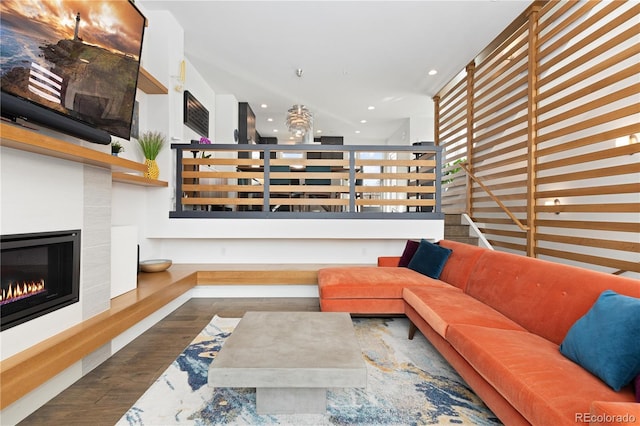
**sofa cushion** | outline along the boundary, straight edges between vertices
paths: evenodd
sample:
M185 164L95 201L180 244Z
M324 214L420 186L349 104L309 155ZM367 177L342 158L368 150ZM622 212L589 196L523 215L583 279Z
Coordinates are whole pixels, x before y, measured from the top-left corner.
M562 355L558 349L558 345L532 333L514 330L492 328L470 325L455 324L448 327L447 340L494 388L532 424L547 425L563 425L576 424L576 413L589 413L591 401L607 401L632 402L634 398L631 388L627 387L617 393L596 377Z
M420 243L413 257L409 263L408 268L435 279L438 279L447 260L453 250L447 248L441 247L428 241L423 239Z
M398 266L401 267L407 267L411 260L415 254L419 246L420 242L415 240L407 240L405 247L399 261Z
M637 280L529 257L502 252L485 250L478 260L471 274L465 291L482 302L486 303L532 332L541 336L559 345L572 325L589 310L602 291L611 289L619 293L634 297L640 297L640 287Z
M451 324L471 324L525 331L522 327L490 307L465 294L456 287L450 286L446 287L420 287L404 288L403 295L405 303L409 305L441 336L446 338L447 327Z
M399 266L400 256L379 256L377 260L377 266L382 267L397 267Z
M451 254L447 260L441 273L439 279L464 290L465 289L471 273L476 263L480 257L487 249L472 245L448 240L441 240L438 244L442 247L453 250Z
M598 298L592 308L571 327L560 347L561 353L602 379L606 383L614 389L618 390L632 381L640 372L640 299L618 294L610 290L606 290Z
M448 284L430 278L410 269L393 267L361 266L363 267L339 267L323 268L318 271L318 285L320 298L389 298L402 299L402 289L407 286L419 286L423 285L442 286L448 286Z

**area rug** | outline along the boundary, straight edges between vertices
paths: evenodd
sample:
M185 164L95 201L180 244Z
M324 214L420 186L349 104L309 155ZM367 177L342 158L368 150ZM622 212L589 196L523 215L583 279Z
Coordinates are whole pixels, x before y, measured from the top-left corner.
M327 414L258 415L255 410L255 388L212 388L207 385L208 367L240 319L222 318L215 316L210 323L120 420L116 425L123 426L144 425L148 426L181 425L269 425L273 424L292 425L427 425L440 424L497 425L499 421L423 336L418 333L412 341L407 339L409 325L407 318L353 318L357 337L367 365L367 387L363 389L329 389L327 396Z

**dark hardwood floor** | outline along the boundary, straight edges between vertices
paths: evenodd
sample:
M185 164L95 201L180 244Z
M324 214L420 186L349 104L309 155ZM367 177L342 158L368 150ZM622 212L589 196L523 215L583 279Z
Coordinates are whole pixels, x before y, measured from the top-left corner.
M188 301L96 368L25 419L20 425L114 425L216 314L222 317L242 317L246 311L319 311L319 303L317 298L283 298L219 299L195 298Z

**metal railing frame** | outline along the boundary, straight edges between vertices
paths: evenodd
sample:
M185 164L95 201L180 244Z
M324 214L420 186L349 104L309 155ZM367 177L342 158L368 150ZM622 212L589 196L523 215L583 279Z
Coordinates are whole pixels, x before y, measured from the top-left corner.
M403 146L381 145L308 145L228 144L172 144L171 148L176 151L175 210L170 212L170 218L218 218L237 219L241 218L256 219L385 219L443 220L445 215L441 211L441 174L442 148L437 146ZM264 161L264 196L263 211L221 211L199 210L184 210L182 202L183 192L182 162L185 151L215 151L262 152ZM325 151L349 153L349 199L348 212L302 212L270 211L268 207L271 203L269 187L271 153L275 152L297 151L320 152ZM432 212L356 212L356 197L356 152L390 152L433 153L435 157L435 204Z

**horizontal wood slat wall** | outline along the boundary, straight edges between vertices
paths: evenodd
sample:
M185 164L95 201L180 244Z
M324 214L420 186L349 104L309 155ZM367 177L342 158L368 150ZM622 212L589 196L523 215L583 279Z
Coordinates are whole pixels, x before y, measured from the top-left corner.
M640 143L640 67L640 3L595 1L534 1L510 27L514 30L495 41L471 63L455 82L449 83L434 99L436 106L436 143L443 148L443 212L448 213L467 212L496 248L614 273L621 269L631 276L640 274ZM477 184L469 185L467 175L455 167L455 161L466 161L471 172L502 201L514 216L530 227L530 231L521 231L503 210Z
M469 97L467 91L466 80L461 80L443 95L434 97L435 108L438 113L436 117L436 139L440 141L439 145L443 147L442 159L443 163L442 170L443 179L442 184L442 211L448 213L462 213L466 202L467 184L466 176L463 170L458 164L467 160L467 126L467 111L469 107Z

